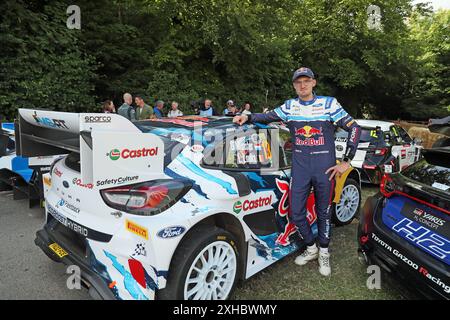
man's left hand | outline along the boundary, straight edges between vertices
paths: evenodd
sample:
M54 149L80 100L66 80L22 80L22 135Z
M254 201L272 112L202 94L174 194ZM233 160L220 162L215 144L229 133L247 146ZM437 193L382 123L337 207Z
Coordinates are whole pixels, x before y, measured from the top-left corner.
M342 173L343 173L349 169L350 168L350 164L347 162L344 161L334 166L329 168L325 173L328 174L330 171L331 173L329 180L332 180L335 176L340 177Z

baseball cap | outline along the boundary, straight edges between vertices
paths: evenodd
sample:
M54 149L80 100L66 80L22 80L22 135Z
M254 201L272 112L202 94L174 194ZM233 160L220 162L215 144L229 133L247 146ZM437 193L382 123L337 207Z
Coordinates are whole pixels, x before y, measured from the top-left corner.
M233 100L228 100L227 103L227 105L234 105L234 104Z
M294 72L292 79L292 81L294 81L298 78L302 76L306 76L313 79L315 78L313 71L309 68L306 67L302 67L298 69Z

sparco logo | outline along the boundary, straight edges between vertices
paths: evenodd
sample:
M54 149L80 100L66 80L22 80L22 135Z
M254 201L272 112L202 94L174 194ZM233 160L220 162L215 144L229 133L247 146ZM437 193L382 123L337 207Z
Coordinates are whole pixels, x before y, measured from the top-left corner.
M84 120L85 120L86 123L110 123L111 121L111 117L109 116L85 116Z
M267 206L271 204L272 202L272 195L271 195L267 197L260 197L259 199L253 200L245 200L242 205L240 201L236 202L233 207L233 209L235 213L239 213L243 208L244 212L250 210L258 208L263 206Z
M158 153L158 147L154 147L156 148L145 148L133 150L127 149L120 150L118 149L113 149L106 155L112 160L117 160L120 158L126 159L130 158L134 158L149 157L156 156Z

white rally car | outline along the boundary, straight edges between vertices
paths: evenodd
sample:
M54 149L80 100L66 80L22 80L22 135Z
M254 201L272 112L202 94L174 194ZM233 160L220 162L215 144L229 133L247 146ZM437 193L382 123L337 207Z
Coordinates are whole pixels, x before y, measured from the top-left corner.
M380 183L382 176L386 173L398 172L419 160L423 148L417 140L411 138L403 128L391 122L372 120L367 120L355 119L362 129L361 137L357 152L351 163L351 165L361 172L361 181L376 184ZM335 135L336 156L338 159L343 157L347 140L347 132L339 128Z
M53 260L80 267L82 280L94 297L108 299L228 299L238 279L247 279L282 258L302 248L303 244L295 227L289 220L289 190L291 151L288 133L271 126L257 124L238 126L232 123L232 118L220 117L205 118L196 116L141 121L132 123L123 117L113 114L82 114L19 109L20 154L27 156L42 156L71 151L69 155L55 162L45 179L46 224L37 233L35 243ZM361 195L359 173L350 169L337 180L333 210L333 222L338 225L349 224L359 211ZM307 202L308 220L317 233L314 193L311 193Z

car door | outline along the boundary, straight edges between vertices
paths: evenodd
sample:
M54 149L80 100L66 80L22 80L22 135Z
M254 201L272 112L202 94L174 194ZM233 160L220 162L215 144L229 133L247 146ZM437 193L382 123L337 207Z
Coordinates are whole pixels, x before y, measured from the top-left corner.
M390 130L392 147L391 151L392 155L396 157L397 161L397 170L400 171L407 167L416 161L418 157L418 151L412 140L409 136L404 129L396 125L390 126Z

